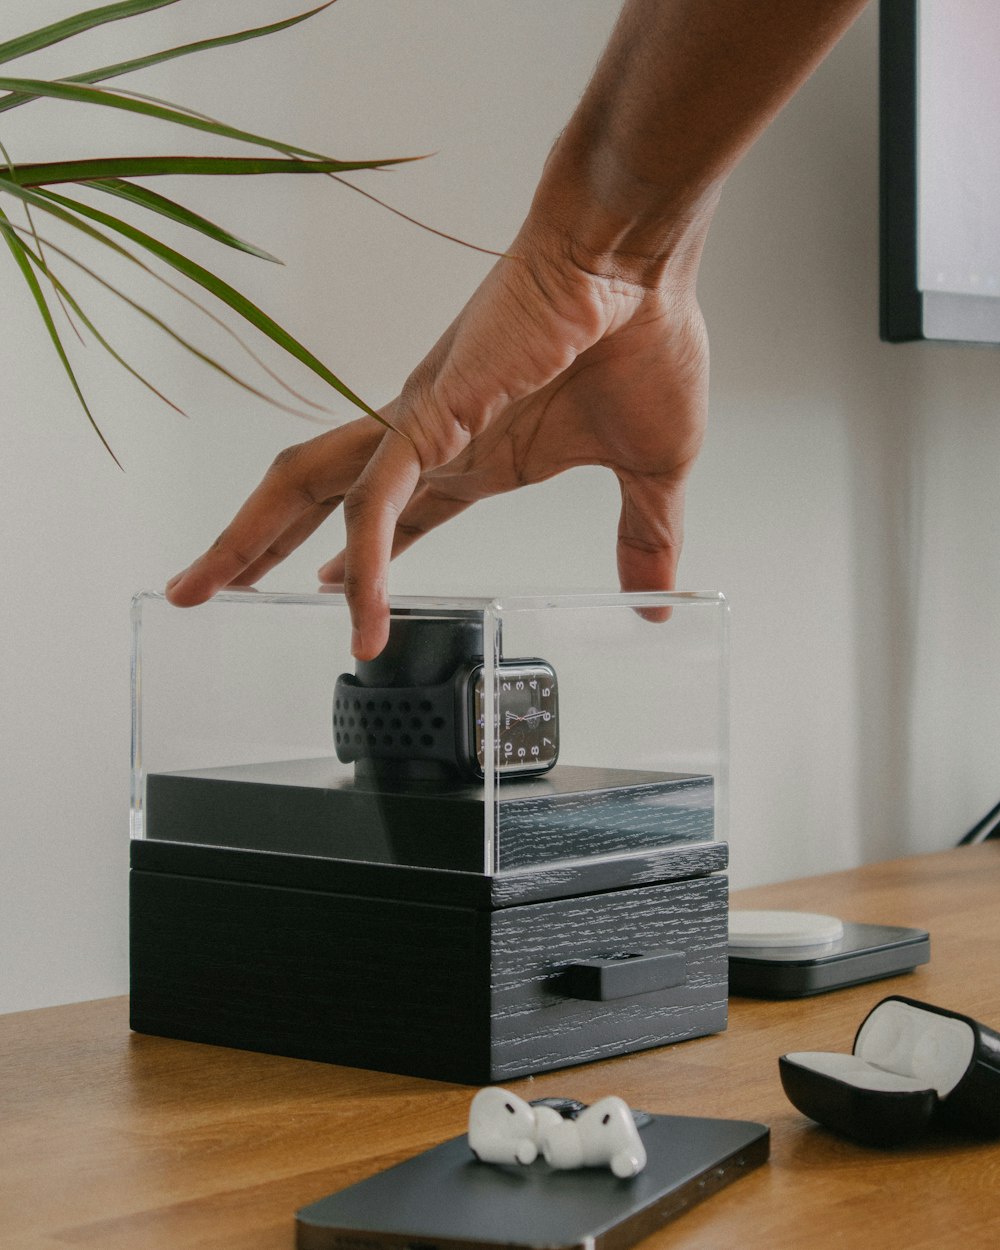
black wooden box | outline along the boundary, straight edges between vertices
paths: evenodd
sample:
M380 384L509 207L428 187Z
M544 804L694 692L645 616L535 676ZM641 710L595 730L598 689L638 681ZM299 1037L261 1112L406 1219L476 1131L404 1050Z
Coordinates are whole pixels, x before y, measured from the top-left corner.
M476 870L482 856L483 798L474 786L378 792L340 779L330 761L319 759L151 775L146 780L145 837L132 843L131 898L132 1028L142 1032L466 1083L484 1084L698 1036L725 1028L727 1004L727 846L712 840L713 788L711 777L558 766L549 775L501 786L504 866L490 876Z

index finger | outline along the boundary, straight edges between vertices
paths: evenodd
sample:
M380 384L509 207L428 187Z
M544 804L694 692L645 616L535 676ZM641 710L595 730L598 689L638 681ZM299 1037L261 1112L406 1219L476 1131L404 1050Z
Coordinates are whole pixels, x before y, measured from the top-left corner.
M311 510L317 510L317 524L336 506L352 482L359 476L384 432L372 421L365 418L283 450L228 525L205 553L166 584L167 599L176 606L192 606L206 601L223 588L233 584L291 530L299 529L302 538L302 517Z

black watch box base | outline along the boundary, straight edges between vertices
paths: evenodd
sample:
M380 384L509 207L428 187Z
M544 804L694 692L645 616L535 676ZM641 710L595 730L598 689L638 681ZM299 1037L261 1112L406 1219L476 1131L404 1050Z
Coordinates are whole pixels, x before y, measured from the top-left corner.
M500 862L491 874L481 871L483 799L476 787L388 792L379 798L379 819L365 831L371 801L353 787L328 785L322 760L148 776L144 836L132 842L130 886L131 1026L139 1032L469 1084L482 1085L721 1031L727 1018L727 846L714 840L711 777L558 766L545 776L500 786Z

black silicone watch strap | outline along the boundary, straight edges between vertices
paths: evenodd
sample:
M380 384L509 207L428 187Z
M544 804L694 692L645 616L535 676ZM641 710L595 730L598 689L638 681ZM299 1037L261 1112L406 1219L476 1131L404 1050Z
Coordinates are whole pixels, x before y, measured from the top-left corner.
M373 687L361 685L353 675L342 674L336 682L333 715L334 744L338 758L345 763L366 759L435 761L465 770L469 764L463 757L462 744L469 736L458 731L459 702L468 717L464 695L466 684L457 672L450 681L436 686L414 687Z

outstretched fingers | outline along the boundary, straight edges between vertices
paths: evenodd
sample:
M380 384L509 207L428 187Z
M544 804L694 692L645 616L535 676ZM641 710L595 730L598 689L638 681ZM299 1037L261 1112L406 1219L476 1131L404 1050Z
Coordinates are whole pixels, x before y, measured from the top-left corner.
M250 585L308 537L337 506L378 445L384 431L367 417L282 451L230 523L206 552L166 584L167 600L180 607L202 603L229 585Z
M229 584L233 586L248 586L256 584L262 577L296 550L343 503L343 496L338 495L308 508L297 521L287 527L277 539L269 544L265 551Z

